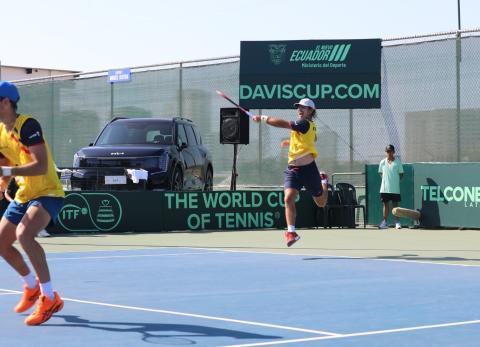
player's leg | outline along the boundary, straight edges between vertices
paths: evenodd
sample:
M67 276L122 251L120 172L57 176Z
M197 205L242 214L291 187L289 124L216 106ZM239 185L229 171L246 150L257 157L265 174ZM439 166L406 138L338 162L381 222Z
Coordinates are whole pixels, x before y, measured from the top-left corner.
M383 193L382 192L381 197L383 204L383 219L380 225L379 224L379 228L384 229L388 228L387 222L389 207L389 199L387 195Z
M21 254L13 245L16 239L16 228L17 226L9 221L3 216L0 221L0 254L10 266L11 266L18 272L20 276L26 276L30 271Z
M395 228L397 229L401 229L402 227L400 222L399 217L395 216ZM393 204L393 208L397 208L398 206L398 202L397 200L393 200L392 202Z
M40 289L37 278L25 262L22 254L12 245L16 239L16 230L18 221L22 218L23 213L21 205L13 202L8 207L0 221L0 254L10 266L12 266L22 278L24 282L23 293L22 297L14 309L15 312L20 313L25 311L32 307L40 296Z
M29 207L16 229L17 240L27 255L41 283L50 282L50 276L46 259L45 253L41 245L37 242L35 238L40 230L43 230L48 224L51 218L48 212L40 205L35 205Z
M45 198L41 198L41 200L35 200L30 205L18 226L16 232L18 241L29 258L35 270L40 281L40 285L42 294L39 301L37 308L30 316L26 318L25 323L29 325L36 325L41 324L49 319L53 314L63 308L63 302L57 292L53 291L48 267L44 250L41 246L35 239L39 231L45 228L50 221L51 217L49 210L59 210L58 206L60 201L63 205L63 199ZM43 206L42 204L48 204L51 200L53 206Z
M296 218L296 209L295 202L297 198L299 191L293 188L285 188L284 193L285 212L287 227L287 231L285 234L287 241L287 246L289 247L293 245L297 241L301 238L296 232L295 224Z
M322 208L326 205L328 197L328 176L323 172L319 172L315 162L312 163L303 167L300 172L300 183L310 192L315 203L318 207Z
M314 196L312 197L316 205L320 208L322 208L326 206L328 195L328 191L324 190L320 196Z
M284 192L285 214L287 226L295 226L296 214L296 207L295 202L298 194L298 190L291 188L286 188ZM294 230L288 230L291 231L296 231Z
M318 207L322 208L326 206L328 198L328 176L325 172L321 171L320 170L319 175L321 182L322 191L321 195L317 196L313 196L314 201Z
M384 202L383 215L384 221L386 221L388 217L389 211L389 202L388 200Z
M299 174L300 168L296 167L289 166L285 172L284 191L285 214L286 218L287 227L287 231L285 234L287 241L287 246L289 247L295 243L300 238L296 232L295 224L296 216L296 208L295 204L299 191L302 187L300 180Z

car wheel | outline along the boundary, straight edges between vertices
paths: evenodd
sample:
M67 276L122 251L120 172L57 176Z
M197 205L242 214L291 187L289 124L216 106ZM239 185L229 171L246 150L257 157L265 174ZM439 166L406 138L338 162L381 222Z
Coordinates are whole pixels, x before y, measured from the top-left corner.
M213 189L213 174L211 169L208 169L205 176L204 185L204 191L212 191Z
M171 189L173 191L182 191L183 189L183 176L181 171L179 168L175 168L173 175L172 174Z

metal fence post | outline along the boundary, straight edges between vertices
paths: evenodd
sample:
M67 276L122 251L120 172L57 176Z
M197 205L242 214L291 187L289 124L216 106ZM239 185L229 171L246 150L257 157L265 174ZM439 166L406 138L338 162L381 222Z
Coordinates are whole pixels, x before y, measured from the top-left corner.
M183 102L183 75L182 77L183 71L183 64L181 61L179 64L179 116L182 116L183 112L182 106Z
M114 83L110 83L111 87L110 89L111 93L110 100L111 114L111 119L115 118L114 117Z
M456 48L456 134L457 146L456 161L459 162L461 161L461 79L460 75L461 51L461 33L457 31Z
M258 147L258 160L259 168L262 163L263 159L262 146L262 129L261 122L258 122L258 142L259 140ZM259 109L259 115L262 115L262 111L263 110Z
M460 102L461 98L460 73L461 51L461 7L460 0L457 0L457 4L458 30L456 34L456 101L456 111L457 149L457 162L461 161L461 106Z
M349 154L349 163L350 171L353 171L353 155L354 157L353 148L353 109L349 109Z
M54 118L55 120L55 83L53 78L52 77L51 84L51 109L50 122L50 126L51 132L50 130L51 138L49 139L50 149L54 158L55 156L55 134L54 130L55 124Z

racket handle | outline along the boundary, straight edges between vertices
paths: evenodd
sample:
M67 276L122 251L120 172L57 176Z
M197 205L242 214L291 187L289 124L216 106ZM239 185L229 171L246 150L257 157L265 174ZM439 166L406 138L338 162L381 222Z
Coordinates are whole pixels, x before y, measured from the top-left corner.
M253 118L253 114L250 112L244 109L241 109L243 112L251 118Z

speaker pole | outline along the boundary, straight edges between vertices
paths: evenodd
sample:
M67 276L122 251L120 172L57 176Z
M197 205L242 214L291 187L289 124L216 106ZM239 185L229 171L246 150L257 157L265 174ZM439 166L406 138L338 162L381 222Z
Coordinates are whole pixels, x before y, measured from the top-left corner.
M236 166L237 158L238 150L237 152L238 146L238 144L234 144L234 149L233 164L232 169L231 182L230 189L231 191L235 191L236 189L236 179L238 175L237 173Z

